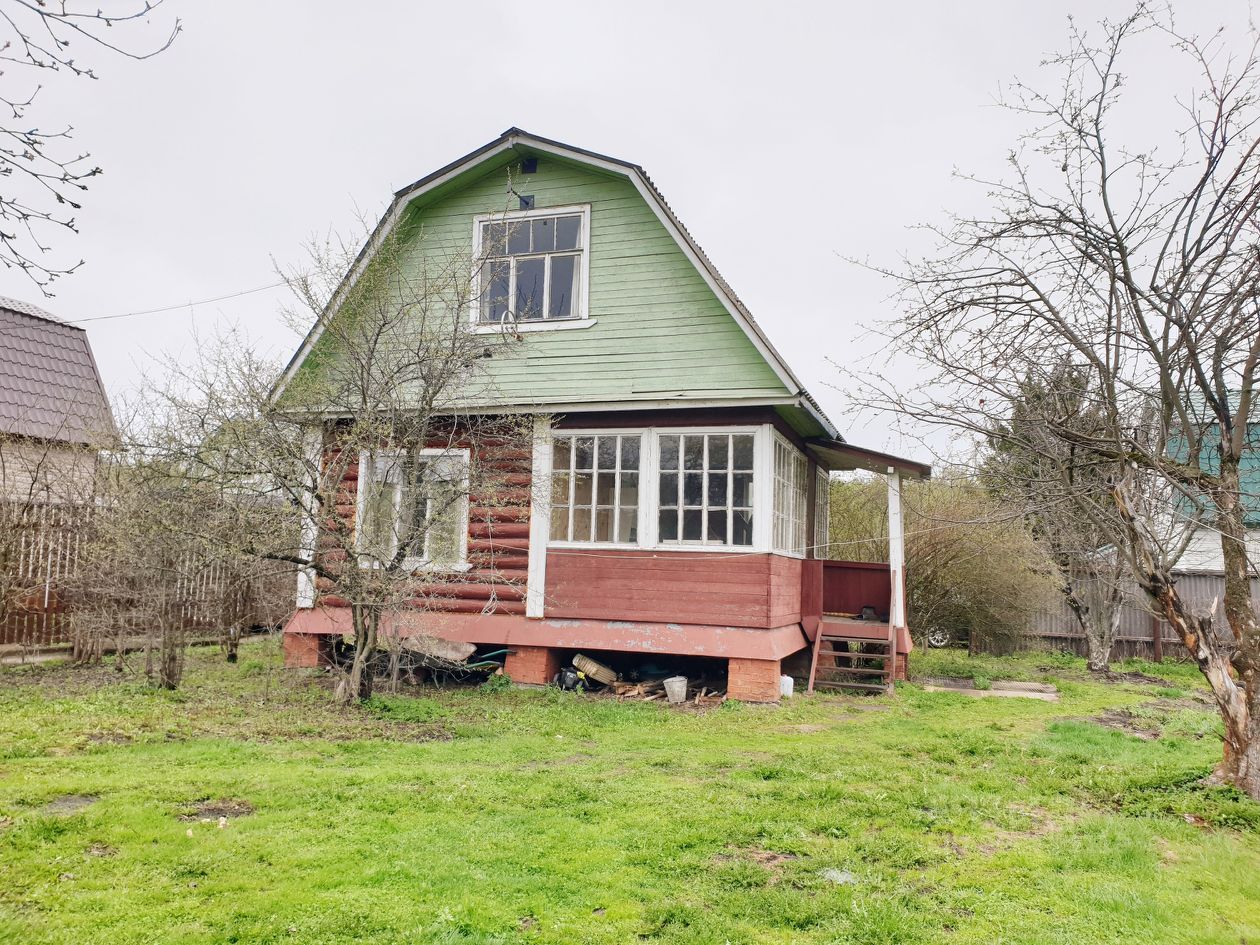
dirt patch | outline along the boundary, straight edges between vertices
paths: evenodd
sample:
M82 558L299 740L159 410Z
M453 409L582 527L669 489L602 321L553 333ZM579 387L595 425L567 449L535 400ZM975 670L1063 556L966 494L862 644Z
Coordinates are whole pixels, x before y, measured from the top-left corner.
M247 816L253 814L255 810L249 802L237 799L204 800L179 815L179 819L186 822Z
M986 842L979 845L977 850L986 855L991 855L1003 849L1007 849L1021 841L1038 838L1057 832L1063 828L1064 823L1050 812L1039 807L1017 804L1009 804L1008 811L1026 820L1026 825L1019 827L1004 827L988 822L995 830L994 836Z
M1135 683L1159 686L1165 688L1176 688L1176 684L1171 681L1140 672L1126 672L1122 673L1108 672L1102 676L1109 682L1116 683L1122 682Z
M50 814L61 815L66 815L80 812L95 803L98 799L96 795L78 794L67 794L53 800L44 806L43 811Z
M829 726L814 724L798 724L785 727L783 731L792 733L807 734L819 733L828 730Z
M536 759L524 764L524 768L532 770L571 766L585 764L593 760L594 756L587 753L577 753L559 758L545 759Z
M1087 720L1111 729L1121 731L1144 740L1155 740L1163 735L1163 724L1175 713L1187 710L1202 710L1211 703L1208 699L1197 694L1178 699L1162 699L1144 703L1134 708L1117 708L1109 709L1100 715Z
M1154 740L1159 738L1162 732L1160 727L1156 721L1150 718L1136 715L1128 709L1110 709L1090 720L1104 727L1123 732L1144 740Z
M87 741L92 744L99 745L118 745L129 744L133 741L132 737L120 732L98 732L87 735Z
M757 864L767 870L771 875L770 883L778 882L780 872L786 863L799 859L798 855L757 848L739 848L727 853L716 854L712 859L715 864L726 864L738 862L749 862Z
M111 857L117 855L118 851L116 848L106 843L96 842L89 846L85 852L88 856L97 857Z

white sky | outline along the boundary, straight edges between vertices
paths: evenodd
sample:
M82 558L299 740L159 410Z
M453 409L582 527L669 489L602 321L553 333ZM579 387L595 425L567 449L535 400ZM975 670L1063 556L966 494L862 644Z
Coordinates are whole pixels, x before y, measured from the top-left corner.
M320 231L353 231L356 206L376 217L394 191L513 127L642 164L802 379L850 439L868 446L915 449L892 432L886 419L849 419L835 366L872 352L859 326L892 315L884 282L843 259L856 255L889 265L926 244L914 225L940 220L944 210L983 206L980 193L952 178L953 169L998 172L1020 126L992 105L1001 86L1015 76L1036 80L1040 58L1064 44L1067 17L1123 16L1133 4L1108 0L903 0L899 3L638 2L628 6L575 2L418 3L413 0L213 0L167 0L148 35L159 39L177 14L185 29L170 51L143 63L93 55L100 81L55 82L41 102L41 124L74 123L78 142L103 168L78 215L82 233L59 244L66 257L88 261L47 300L19 273L0 273L0 294L31 300L70 320L136 311L235 293L276 282L272 261L300 263L302 240ZM157 354L196 358L195 336L234 323L277 350L296 347L277 315L283 288L177 311L89 324L89 334L107 385L114 394L133 388L140 368ZM1183 29L1246 23L1248 0L1184 0L1175 6ZM910 366L889 364L890 375L913 379Z

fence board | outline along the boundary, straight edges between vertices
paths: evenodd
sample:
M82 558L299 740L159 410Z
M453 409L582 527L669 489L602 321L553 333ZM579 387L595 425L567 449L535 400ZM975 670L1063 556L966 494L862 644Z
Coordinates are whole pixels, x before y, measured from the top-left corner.
M1155 656L1155 633L1159 633L1162 652L1165 657L1187 658L1181 642L1168 624L1150 609L1139 589L1133 585L1128 594L1129 600L1123 607L1113 658L1120 659L1135 657L1150 659ZM1084 657L1087 644L1065 599L1056 606L1034 614L1029 627L1030 643L1071 651ZM1176 587L1193 612L1207 613L1215 600L1214 629L1224 636L1230 632L1223 611L1224 578L1219 574L1189 572L1176 575ZM1260 579L1252 578L1253 599L1260 601Z

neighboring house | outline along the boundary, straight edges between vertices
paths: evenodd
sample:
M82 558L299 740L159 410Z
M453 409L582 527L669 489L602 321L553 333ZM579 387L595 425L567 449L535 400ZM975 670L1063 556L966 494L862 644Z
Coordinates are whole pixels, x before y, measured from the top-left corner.
M1260 574L1260 423L1252 422L1248 428L1248 438L1240 463L1242 502L1244 506L1248 556L1254 575ZM1224 562L1219 533L1207 526L1196 530L1175 568L1178 573L1215 575L1224 576ZM1214 468L1214 457L1209 456L1209 468Z
M480 412L527 412L536 415L531 481L570 481L613 456L607 471L636 496L633 504L609 508L604 526L598 500L533 488L527 520L497 525L460 518L466 584L444 612L392 618L402 635L424 633L509 651L505 670L517 682L546 684L574 651L626 661L610 654L705 657L727 661L729 696L752 701L777 701L782 661L807 651L818 630L857 649L865 641L891 641L887 674L902 671L910 643L905 626L899 486L902 477L926 478L929 466L848 444L836 430L639 166L514 130L397 193L382 225L388 229L406 212L425 234L413 249L418 257L465 253L483 259L482 240L504 222L527 220L548 231L547 244L495 253L477 321L493 331L515 316L524 354L490 361ZM828 472L870 470L889 478L892 563L883 566L825 563ZM298 610L285 628L285 653L289 665L317 665L326 639L350 630L350 614L343 602L321 597L309 575L300 582ZM511 307L512 286L529 265L567 289L544 299L527 324ZM494 567L516 569L526 587L514 596L496 590ZM288 367L282 387L302 369L320 335L314 328ZM822 613L858 613L866 606L883 618L859 622L825 618ZM691 487L706 476L722 480L713 492ZM847 656L824 657L818 668L841 666ZM503 210L508 192L520 197L520 209Z
M91 498L98 449L116 439L117 433L107 399L85 331L67 323L31 303L0 297L0 501L79 504Z
M42 646L65 639L68 632L63 620L66 605L59 590L62 579L73 570L86 519L92 513L99 449L117 439L116 429L85 331L64 322L39 307L0 296L0 645Z

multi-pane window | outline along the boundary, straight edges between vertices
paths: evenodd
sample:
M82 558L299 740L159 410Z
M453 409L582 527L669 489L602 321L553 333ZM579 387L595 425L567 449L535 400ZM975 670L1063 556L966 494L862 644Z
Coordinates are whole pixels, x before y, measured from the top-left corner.
M819 467L816 477L815 518L814 525L813 558L830 558L829 535L830 481L829 472Z
M679 543L749 546L753 543L754 436L750 434L710 434L668 434L659 436L658 538L662 544Z
M808 466L806 458L790 444L776 435L774 439L774 475L773 550L794 554L804 554L806 542L806 515L808 495Z
M560 435L553 438L552 506L551 539L555 541L637 543L641 438L640 434L601 434L597 435Z
M397 559L399 548L403 551L401 563L408 567L431 566L454 566L462 563L467 519L468 455L463 451L417 450L413 451L383 451L365 455L361 470L360 487L358 545L364 563L374 566L388 566Z
M480 322L484 323L525 322L583 317L579 307L583 234L582 215L578 213L487 221L480 224L480 253L482 261Z

